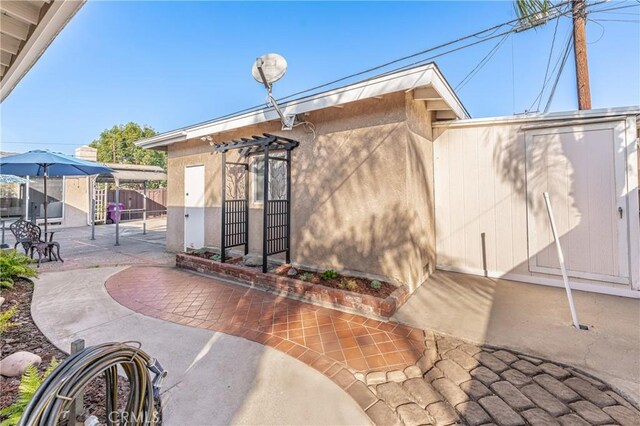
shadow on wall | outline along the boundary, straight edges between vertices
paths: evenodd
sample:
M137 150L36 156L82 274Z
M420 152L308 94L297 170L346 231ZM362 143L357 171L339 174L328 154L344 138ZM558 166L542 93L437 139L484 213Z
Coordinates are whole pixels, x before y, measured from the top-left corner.
M322 125L318 127L319 136L314 142L304 143L294 152L292 184L293 198L292 254L298 263L384 275L415 288L419 283L430 238L425 230L427 226L421 219L418 209L431 210L429 175L425 165L426 157L420 144L425 141L412 137L405 122L399 122L323 134Z

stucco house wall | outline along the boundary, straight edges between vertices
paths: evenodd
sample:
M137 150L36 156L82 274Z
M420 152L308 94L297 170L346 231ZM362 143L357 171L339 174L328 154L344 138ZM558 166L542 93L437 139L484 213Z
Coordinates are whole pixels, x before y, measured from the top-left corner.
M339 108L327 108L307 113L304 118L315 125L317 137L301 126L285 133L273 122L213 135L214 142L223 142L266 132L298 140L301 144L292 153L292 207L291 256L294 263L321 268L331 268L380 276L407 285L413 292L435 268L435 227L433 205L433 170L430 114L422 102L414 101L412 93L398 92L386 96L349 103ZM205 141L194 140L168 145L168 206L167 249L177 252L184 250L184 167L192 165L205 165L205 245L220 247L221 159ZM250 210L250 253L261 254L262 206L253 204ZM232 153L227 161L234 161Z

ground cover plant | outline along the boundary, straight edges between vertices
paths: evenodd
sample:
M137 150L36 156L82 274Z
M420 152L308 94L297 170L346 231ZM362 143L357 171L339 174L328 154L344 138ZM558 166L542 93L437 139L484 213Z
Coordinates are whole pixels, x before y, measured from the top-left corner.
M37 276L37 270L31 265L32 259L25 255L20 253L15 250L2 250L0 253L0 288L13 288L16 279L21 278L32 278Z

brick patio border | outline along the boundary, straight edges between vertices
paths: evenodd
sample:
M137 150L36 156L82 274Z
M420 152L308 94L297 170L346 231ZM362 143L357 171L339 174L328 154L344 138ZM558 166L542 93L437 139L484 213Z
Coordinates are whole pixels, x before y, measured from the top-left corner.
M334 307L344 307L365 315L387 318L391 317L406 301L409 295L406 286L400 286L385 299L377 297L324 286L282 276L272 273L264 273L255 268L229 263L223 263L179 252L176 256L176 267L207 274L217 274L227 276L264 289L277 291L296 296L303 301L315 304L328 304Z

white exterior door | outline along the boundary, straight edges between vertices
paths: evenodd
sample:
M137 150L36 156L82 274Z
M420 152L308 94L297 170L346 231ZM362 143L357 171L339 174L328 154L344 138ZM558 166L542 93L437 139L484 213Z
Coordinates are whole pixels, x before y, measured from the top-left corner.
M204 195L205 177L203 164L196 166L189 166L185 167L184 182L185 193L184 224L184 244L185 248L198 249L204 247Z
M626 160L625 123L620 121L580 126L572 126L530 130L526 132L526 169L529 269L533 273L561 274L543 196L544 191L549 192L569 276L621 284L630 284L630 268L628 230L628 216L626 199Z

